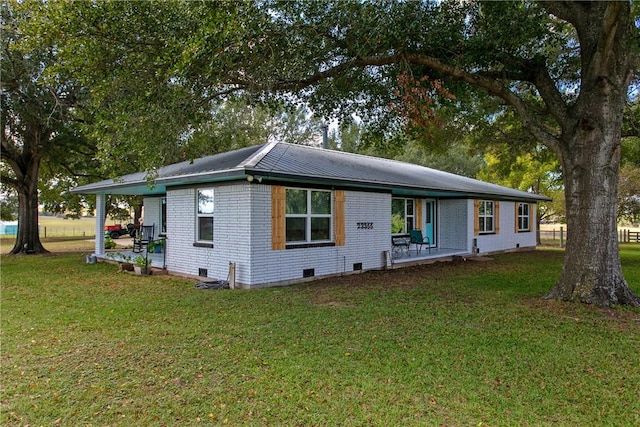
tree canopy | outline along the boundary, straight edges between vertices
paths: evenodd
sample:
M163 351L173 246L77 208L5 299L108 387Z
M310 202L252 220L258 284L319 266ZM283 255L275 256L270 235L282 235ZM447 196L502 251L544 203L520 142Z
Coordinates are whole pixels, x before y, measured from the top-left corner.
M2 184L15 190L19 201L18 217L19 221L18 234L12 253L44 251L38 235L38 186L40 175L40 167L43 161L55 162L61 167L86 160L80 153L91 149L89 143L81 134L73 118L74 110L87 98L81 85L74 79L54 72L48 73L57 60L57 52L53 45L42 45L32 48L26 46L29 37L23 31L30 16L29 11L3 4L0 10L2 49L0 98L2 106L0 120L2 128L0 177Z
M621 273L616 236L616 208L623 119L630 96L629 83L638 81L639 36L636 5L626 2L470 2L448 1L401 2L386 0L360 2L330 1L265 1L255 2L45 2L31 14L32 35L54 41L60 69L76 78L90 90L92 104L86 115L87 133L97 141L103 157L130 149L142 154L150 167L183 151L183 145L211 120L211 111L238 95L252 104L308 104L316 114L328 118L347 118L354 114L379 134L393 134L407 124L419 124L428 137L442 107L454 108L471 115L489 96L500 101L480 111L493 119L514 113L523 129L558 156L563 173L569 232L564 270L549 297L606 305L613 303L640 304L640 299L631 293Z

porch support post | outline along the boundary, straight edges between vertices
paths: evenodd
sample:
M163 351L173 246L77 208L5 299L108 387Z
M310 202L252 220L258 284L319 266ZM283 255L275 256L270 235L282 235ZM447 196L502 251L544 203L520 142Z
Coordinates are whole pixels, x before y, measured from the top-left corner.
M96 256L100 256L104 257L105 253L105 242L104 233L106 205L106 195L102 194L96 194L95 236L95 246L94 250Z

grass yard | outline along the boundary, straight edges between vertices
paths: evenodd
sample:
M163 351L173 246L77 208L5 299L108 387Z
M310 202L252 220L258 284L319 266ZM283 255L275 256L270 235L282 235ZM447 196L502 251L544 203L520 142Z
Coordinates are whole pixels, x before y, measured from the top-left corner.
M93 239L66 237L54 237L50 238L40 238L44 248L53 253L68 252L77 252L81 251L85 253L92 253L95 249L95 243ZM0 240L0 254L8 254L13 249L15 242L15 237L9 238L3 236ZM124 238L121 242L120 239L117 243L125 242Z
M481 425L497 426L582 425L640 425L640 309L621 308L605 311L591 307L540 300L559 275L563 252L546 248L537 252L497 255L493 261L449 263L334 278L296 286L247 291L194 290L194 281L169 276L141 277L116 272L116 266L105 264L86 265L80 253L2 258L2 410L0 424L7 426L30 425L338 425L342 426ZM624 275L636 292L640 292L640 245L622 245Z

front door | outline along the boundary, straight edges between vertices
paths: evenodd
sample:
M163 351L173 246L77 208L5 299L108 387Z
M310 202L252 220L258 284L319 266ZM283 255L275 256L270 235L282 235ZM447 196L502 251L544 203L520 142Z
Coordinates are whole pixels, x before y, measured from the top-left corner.
M431 247L436 246L436 219L435 212L436 200L425 200L425 216L424 214L425 222L425 237L428 237Z

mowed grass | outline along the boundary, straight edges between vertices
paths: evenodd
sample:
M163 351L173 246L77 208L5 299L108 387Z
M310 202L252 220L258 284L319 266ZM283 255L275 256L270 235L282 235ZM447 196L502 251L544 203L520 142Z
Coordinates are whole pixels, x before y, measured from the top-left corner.
M562 251L549 250L496 256L492 261L447 263L328 279L297 286L246 291L194 290L195 281L167 276L140 277L116 272L116 267L108 264L87 265L79 254L2 258L2 408L1 425L335 425L346 426L475 425L503 426L576 425L640 425L640 310L628 308L607 309L541 300L561 272ZM640 245L622 245L622 260L626 278L635 291L640 293Z
M95 249L95 241L92 239L73 237L54 237L52 238L41 238L41 241L45 249L51 252L57 253L64 252L79 252L92 253ZM0 254L8 254L13 248L15 244L15 237L10 238L4 237L0 237ZM117 243L124 242L124 240L118 240Z

